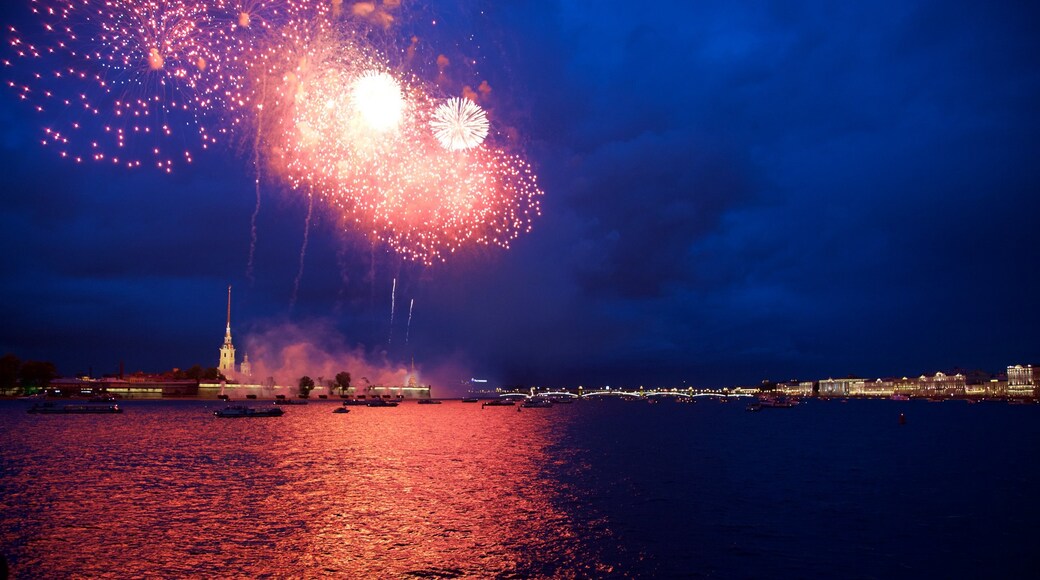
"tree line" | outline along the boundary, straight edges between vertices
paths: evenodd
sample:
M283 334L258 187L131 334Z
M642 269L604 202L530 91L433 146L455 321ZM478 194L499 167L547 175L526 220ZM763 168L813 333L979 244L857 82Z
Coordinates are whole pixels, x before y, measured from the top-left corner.
M31 393L38 392L46 388L53 379L58 377L57 369L53 363L48 361L35 361L31 360L23 361L15 355L9 353L0 358L0 390L3 394L22 393Z

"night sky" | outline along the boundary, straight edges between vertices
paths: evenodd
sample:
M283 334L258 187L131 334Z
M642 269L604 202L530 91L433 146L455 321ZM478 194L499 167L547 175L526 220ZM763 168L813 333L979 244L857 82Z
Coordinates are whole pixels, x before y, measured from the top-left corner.
M441 53L474 66L450 68L453 85L490 83L493 129L514 131L545 192L540 219L508 249L476 247L430 267L411 263L341 227L327 208L315 207L297 301L291 305L307 213L307 201L274 178L264 179L252 281L246 275L255 192L250 154L235 146L213 148L171 174L70 163L38 144L42 119L4 86L0 96L0 196L0 353L53 361L61 374L164 369L216 365L224 331L227 284L235 286L232 325L240 360L250 336L287 336L362 353L379 364L406 365L411 359L442 387L473 376L494 384L721 386L775 379L913 375L957 368L999 372L1008 364L1040 362L1040 239L1040 9L1032 2L587 2L496 1L404 3L396 36L420 35L425 56ZM3 22L25 23L23 0L9 0L0 10ZM391 287L397 279L396 307L391 325Z

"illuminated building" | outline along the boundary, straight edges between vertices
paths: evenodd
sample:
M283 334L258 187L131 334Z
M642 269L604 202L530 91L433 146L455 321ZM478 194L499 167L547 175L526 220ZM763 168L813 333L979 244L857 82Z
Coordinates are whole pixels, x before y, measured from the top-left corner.
M943 397L958 396L965 395L966 379L964 375L960 373L949 375L942 372L938 372L930 377L923 375L918 378L918 383L920 394L931 397Z
M235 372L235 349L232 343L230 325L231 303L231 287L229 284L228 291L227 316L227 321L226 332L223 345L220 349L220 355L218 369L224 376L229 376Z
M1008 397L1035 397L1037 394L1037 388L1040 383L1040 368L1036 368L1032 365L1015 365L1007 367L1007 386L1006 391Z
M850 378L836 379L830 378L819 381L819 396L824 397L843 397L855 394L862 394L863 388L865 383L865 379L849 377Z
M247 378L252 376L251 365L248 355L245 355L243 361L240 366L240 375Z

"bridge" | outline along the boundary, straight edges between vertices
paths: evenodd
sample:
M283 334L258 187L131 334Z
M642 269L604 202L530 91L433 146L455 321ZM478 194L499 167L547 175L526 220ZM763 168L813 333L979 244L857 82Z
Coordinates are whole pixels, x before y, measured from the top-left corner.
M648 398L655 397L666 397L689 398L707 397L724 398L755 397L751 394L740 392L706 391L646 390L622 390L609 389L578 393L566 391L558 391L540 392L528 394L516 392L499 394L499 398L507 398L526 399L534 397L549 398L559 398L564 397L576 399L602 397Z

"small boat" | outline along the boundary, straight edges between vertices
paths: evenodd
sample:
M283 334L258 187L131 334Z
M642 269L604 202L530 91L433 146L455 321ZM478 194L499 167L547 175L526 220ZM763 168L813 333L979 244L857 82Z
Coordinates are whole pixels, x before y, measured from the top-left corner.
M537 398L533 398L525 401L521 404L521 407L526 408L547 408L553 406L553 402L547 399Z
M366 406L371 407L397 407L398 403L394 401L390 401L382 399L374 399L369 401Z
M485 401L482 406L514 406L514 401L507 399L492 399L494 400Z
M124 412L117 404L93 404L89 405L75 404L71 404L60 406L50 402L39 404L34 404L27 412L31 414L116 414Z
M479 402L479 398L475 397L465 397L461 399L461 402L466 403L477 403Z
M275 405L305 405L309 403L305 400L295 399L276 399L274 402Z
M349 413L350 410L345 407L338 407L332 411L333 413L342 414Z
M232 405L214 412L214 416L221 418L236 418L259 417L278 417L284 414L283 410L277 407L273 408L265 409L256 408L239 405Z
M762 408L790 408L796 405L798 401L781 396L777 397L766 397L759 400L757 404Z
M442 401L438 400L428 399L420 399L417 404L431 405L438 404L442 404Z
M88 402L93 403L116 403L117 401L116 397L109 395L98 395L88 399Z
M902 394L893 394L890 398L890 400L899 401L909 401L910 397L906 395Z

